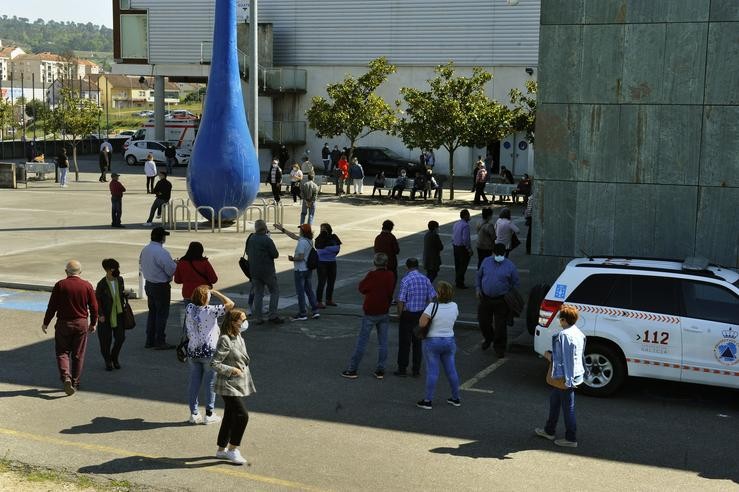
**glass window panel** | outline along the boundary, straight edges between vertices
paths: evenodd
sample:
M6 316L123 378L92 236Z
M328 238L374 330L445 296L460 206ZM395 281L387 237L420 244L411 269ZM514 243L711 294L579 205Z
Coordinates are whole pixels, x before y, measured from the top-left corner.
M148 59L148 41L147 14L126 14L121 16L120 30L121 52L121 57L125 59L130 58Z

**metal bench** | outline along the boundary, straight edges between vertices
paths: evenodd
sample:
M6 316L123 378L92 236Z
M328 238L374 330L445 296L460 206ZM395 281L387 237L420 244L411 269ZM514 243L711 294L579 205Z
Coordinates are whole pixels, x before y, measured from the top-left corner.
M56 176L56 168L54 163L25 162L17 165L16 169L17 183L23 183L27 189L29 179L31 175L35 174L35 180L46 180L47 176L45 175L52 173Z
M492 196L492 201L495 201L495 196L500 196L502 201L506 201L506 199L510 199L511 203L515 201L514 197L513 192L518 186L514 184L492 183L487 183L485 187L485 193Z

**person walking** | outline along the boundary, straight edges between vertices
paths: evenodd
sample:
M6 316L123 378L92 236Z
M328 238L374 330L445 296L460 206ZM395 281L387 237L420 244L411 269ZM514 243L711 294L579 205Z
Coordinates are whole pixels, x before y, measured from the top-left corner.
M120 266L117 260L110 258L102 260L102 265L105 275L98 283L95 290L95 294L98 306L98 326L97 331L101 352L107 371L121 368L119 357L125 338L125 331L123 321L123 307L126 302L124 279L120 276Z
M338 165L339 160L341 156L341 152L338 147L338 145L334 145L334 148L332 149L330 154L331 162L330 172L333 173L335 169Z
M475 193L473 201L473 205L479 205L481 202L487 204L489 201L485 194L485 188L487 181L488 174L483 161L479 160L477 165L478 167L477 171L475 175L474 184L474 189Z
M331 225L327 223L320 224L320 232L315 241L315 248L318 255L318 265L317 272L318 278L316 294L317 302L318 307L322 309L327 306L338 306L333 300L333 295L337 272L337 265L336 258L339 253L342 242L337 235L333 233ZM326 296L326 305L323 304L324 289Z
M374 197L376 190L381 198L382 196L381 191L385 188L386 180L384 172L380 171L376 176L373 185L372 197L373 195Z
M282 172L279 166L279 161L274 158L270 169L267 173L266 182L270 185L273 196L275 202L279 203L281 198L280 188L282 179Z
M210 364L217 374L214 387L215 393L221 395L224 402L224 412L217 439L217 447L216 458L228 460L237 465L242 465L247 462L239 450L248 421L249 417L243 398L256 392L249 368L250 358L242 334L248 327L245 313L239 309L233 309L225 316L221 326L216 351Z
M155 199L150 209L150 212L146 222L141 225L152 226L155 212L157 218L161 218L162 206L169 203L171 198L172 184L167 178L167 173L164 171L159 171L159 180L153 190L155 195Z
M320 318L315 292L312 287L311 281L313 272L308 265L308 259L313 248L312 240L313 236L311 225L307 224L299 225L300 235L298 236L293 233L286 230L281 226L276 224L274 225L284 232L290 237L297 240L297 243L294 255L289 255L288 260L294 263L294 278L296 293L298 300L299 312L290 319L293 321L303 321L308 319L308 315L306 305L306 295L311 308L311 318L316 319Z
M524 215L525 219L525 224L527 225L526 248L526 254L529 255L531 254L532 241L532 232L533 212L537 204L537 192L535 187L527 202Z
M396 283L398 279L397 264L397 256L400 251L399 244L396 237L392 233L395 224L390 220L385 220L382 224L382 230L376 237L374 241L374 253L383 253L388 257L387 269L393 273L394 277L394 283Z
M551 388L549 415L544 428L535 428L535 434L546 439L553 441L555 445L563 447L577 447L575 407L575 388L583 382L585 370L583 353L586 341L586 337L576 325L580 313L574 306L566 304L560 307L559 320L562 330L552 337L552 350L545 353L545 357L550 363L550 378L559 383ZM564 416L565 432L565 438L556 439L556 429L559 419L560 407Z
M469 222L470 220L470 214L467 209L463 209L460 213L460 220L456 222L453 227L453 240L452 238L455 268L455 284L458 289L466 289L465 280L466 271L473 253L471 243Z
M291 170L290 175L291 193L294 203L296 203L297 199L300 195L300 186L303 178L303 174L298 163L294 163Z
M174 167L176 163L176 150L175 146L170 143L169 142L166 146L164 153L166 160L166 166L168 176L173 176Z
M353 182L354 190L354 194L362 194L363 186L363 181L365 176L363 168L355 156L352 160L352 164L349 170L350 176Z
M171 294L170 284L177 265L169 253L163 246L169 233L161 227L155 227L151 232L151 242L141 250L139 261L139 269L145 280L145 292L147 296L148 315L147 319L145 348L154 348L158 350L174 349L176 345L166 344L166 329L170 306Z
M279 165L282 170L286 172L286 165L289 160L290 155L285 145L281 145L278 154Z
M387 345L390 319L388 314L391 303L394 287L394 278L392 273L386 269L388 257L383 253L375 253L373 261L374 269L369 272L358 285L359 292L364 296L363 307L363 315L355 349L346 370L342 372L341 376L350 379L358 378L357 370L363 357L370 334L373 328L377 329L378 347L378 359L374 375L378 379L384 378L387 355L388 350Z
M511 220L511 212L509 208L503 208L500 213L495 225L496 238L495 240L496 244L503 244L505 247L505 257L508 257L512 248L513 235L519 233L519 229Z
M315 177L315 169L308 156L303 157L303 161L301 166L301 170L303 175L303 180L306 180L310 176Z
M98 306L94 291L91 284L81 278L82 267L79 261L70 259L65 268L66 278L57 282L53 287L41 327L45 335L50 322L56 315L55 334L55 351L58 370L64 386L65 393L70 396L78 390L82 373L87 342L89 333L95 332L98 314Z
M204 248L202 243L193 241L189 243L186 253L177 261L173 279L175 283L182 285L181 293L183 301L183 312L186 312L188 306L191 302L191 298L196 287L201 285L205 285L211 288L218 281L218 277L213 267L206 256L204 256Z
M409 257L406 261L407 274L401 280L397 303L397 307L399 318L399 345L397 361L398 369L394 374L401 377L405 376L409 360L409 351L412 347L412 374L415 378L420 374L421 358L421 340L414 335L414 331L424 310L430 302L436 298L437 294L428 278L418 271L418 259Z
M59 179L60 187L64 188L68 186L67 183L67 177L69 165L66 149L62 148L59 155L58 154L57 160L59 171Z
M269 235L265 220L259 219L255 223L255 232L247 238L245 249L250 265L251 281L254 293L253 310L253 323L259 325L264 323L262 316L264 292L265 287L269 290L270 298L268 316L268 321L273 324L280 324L284 321L277 313L280 294L279 287L276 275L275 260L279 257L279 253L273 240Z
M514 264L504 256L505 250L502 244L496 243L493 250L494 256L488 257L483 261L476 277L476 287L478 302L478 320L480 329L483 336L482 350L486 350L493 344L496 355L500 358L504 358L507 345L507 323L509 309L504 297L513 289L518 289L520 285L518 272Z
M454 325L459 314L458 305L452 301L454 291L452 285L444 281L438 281L436 288L439 297L436 302L428 305L419 319L419 326L426 334L422 342L423 357L426 364L426 378L424 399L417 402L417 407L431 411L435 389L440 371L440 364L442 365L451 389L451 397L447 399L447 403L457 407L461 406L459 389L460 385L455 363L456 344L454 333Z
M155 178L157 175L157 166L154 160L153 154L149 153L145 161L144 166L144 171L146 178L146 186L147 194L154 193L154 186Z
M487 207L482 209L481 216L481 221L476 225L477 235L477 240L476 245L478 257L478 261L477 268L479 269L483 260L492 254L493 247L496 239L495 225L492 221L493 212L491 208Z
M349 191L349 187L347 181L349 178L349 167L346 155L342 153L340 156L337 166L337 188L336 195L345 194L344 186L346 183L346 193L350 192Z
M107 147L102 147L99 153L99 166L101 173L99 180L101 182L107 182L107 178L106 173L110 167L110 154Z
M316 203L319 191L318 186L314 183L314 174L308 174L307 179L301 186L302 205L301 209L300 222L301 225L306 223L312 226L316 208ZM307 223L306 220L306 214L307 216Z
M111 180L109 186L109 190L111 194L111 213L112 221L111 226L115 228L124 228L121 222L122 212L122 202L123 194L127 190L119 180L120 175L116 173L111 173Z
M216 398L214 388L215 374L211 366L211 360L215 354L220 332L217 320L234 308L234 302L226 296L207 285L199 285L193 289L190 301L185 312L185 330L188 341L187 350L189 370L188 400L190 413L189 424L211 424L221 421L214 411ZM203 418L199 412L199 395L203 381L207 392L206 414ZM214 295L223 304L213 305L209 303Z
M443 244L438 234L439 224L437 221L428 221L428 230L424 237L423 263L427 278L433 283L439 272L441 264L441 252L443 249Z
M323 166L326 173L330 171L331 163L331 153L328 142L326 142L323 147L321 153Z

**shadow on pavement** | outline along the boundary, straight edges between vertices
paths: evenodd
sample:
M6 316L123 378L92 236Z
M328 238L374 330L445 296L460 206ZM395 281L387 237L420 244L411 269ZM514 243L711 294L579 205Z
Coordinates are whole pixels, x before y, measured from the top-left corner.
M21 396L37 398L49 401L50 400L56 400L67 396L62 389L54 390L41 390L34 388L31 389L11 391L0 391L0 399Z
M129 419L119 419L111 417L96 417L88 424L83 424L59 431L63 434L96 434L109 433L121 431L142 431L168 427L184 427L192 425L187 422L180 421L178 422L148 422L141 418Z
M225 464L230 465L232 464L221 460L217 460L212 456L205 456L186 458L154 457L140 456L131 456L129 457L119 458L95 465L82 467L77 470L79 473L98 474L112 474L139 471L154 471L174 469L195 469L221 465Z

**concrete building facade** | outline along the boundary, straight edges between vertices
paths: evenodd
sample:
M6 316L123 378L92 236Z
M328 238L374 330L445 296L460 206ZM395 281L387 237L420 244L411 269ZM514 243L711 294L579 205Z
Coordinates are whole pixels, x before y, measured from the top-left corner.
M674 0L670 1L606 0L595 2L579 0L543 0L541 15L540 89L537 122L536 192L538 197L534 219L533 246L543 278L552 279L572 256L593 255L683 258L699 254L728 267L739 267L739 62L739 10L732 0Z

